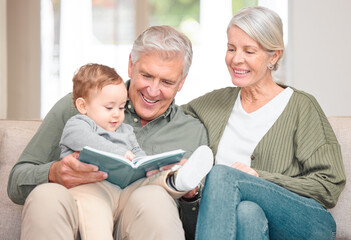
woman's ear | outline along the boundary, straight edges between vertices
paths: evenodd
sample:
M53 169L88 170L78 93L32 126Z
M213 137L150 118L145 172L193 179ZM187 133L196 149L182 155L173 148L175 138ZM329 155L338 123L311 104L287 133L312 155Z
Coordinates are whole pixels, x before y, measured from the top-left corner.
M276 64L282 52L281 50L276 50L272 57L271 64L274 65Z
M87 105L85 99L84 99L81 97L80 97L76 99L75 104L77 109L81 114L86 115L87 113Z

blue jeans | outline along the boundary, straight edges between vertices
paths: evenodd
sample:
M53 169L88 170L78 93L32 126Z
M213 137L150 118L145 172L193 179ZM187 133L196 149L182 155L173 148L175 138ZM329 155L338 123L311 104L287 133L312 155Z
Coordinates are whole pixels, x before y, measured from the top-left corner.
M196 230L196 239L201 240L211 239L212 240L219 239L223 240L236 239L254 240L265 239L282 239L286 240L290 239L294 240L307 239L312 240L335 239L336 233L336 225L334 220L330 213L326 210L314 199L303 197L275 184L257 177L252 176L236 169L222 165L216 165L212 169L207 177L199 212Z

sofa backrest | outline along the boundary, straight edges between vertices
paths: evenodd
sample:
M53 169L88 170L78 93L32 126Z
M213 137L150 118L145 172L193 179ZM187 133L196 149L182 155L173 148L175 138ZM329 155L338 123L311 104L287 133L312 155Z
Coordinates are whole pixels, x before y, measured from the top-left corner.
M351 182L350 184L351 176L351 117L329 117L328 119L334 131L341 146L342 155L344 163L347 179L345 188L340 196L337 204L334 208L330 210L337 224L337 239L351 239Z

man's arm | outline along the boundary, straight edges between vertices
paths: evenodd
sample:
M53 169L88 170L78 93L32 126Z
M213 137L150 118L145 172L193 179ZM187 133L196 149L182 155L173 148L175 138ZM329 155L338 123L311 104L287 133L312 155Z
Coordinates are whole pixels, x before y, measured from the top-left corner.
M59 143L63 128L67 120L73 115L77 113L77 112L73 106L71 95L69 94L64 97L52 108L43 121L37 132L26 147L19 159L11 171L8 184L8 195L12 201L19 204L23 204L29 193L38 185L49 181L49 170L54 162L59 160L60 151L59 147Z

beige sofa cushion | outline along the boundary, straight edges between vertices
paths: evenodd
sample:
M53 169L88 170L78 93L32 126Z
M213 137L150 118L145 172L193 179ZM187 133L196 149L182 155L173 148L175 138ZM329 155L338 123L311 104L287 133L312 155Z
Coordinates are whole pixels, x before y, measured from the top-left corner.
M10 121L0 120L0 193L1 191L0 200L0 239L19 239L20 234L21 216L21 211L22 207L11 202L7 195L7 185L9 173L11 169L16 162L19 156L41 123L40 121Z
M328 118L340 144L346 173L347 178L347 182L345 188L340 196L337 204L334 208L330 210L337 224L337 239L351 239L351 185L350 181L351 171L351 117L330 117Z

